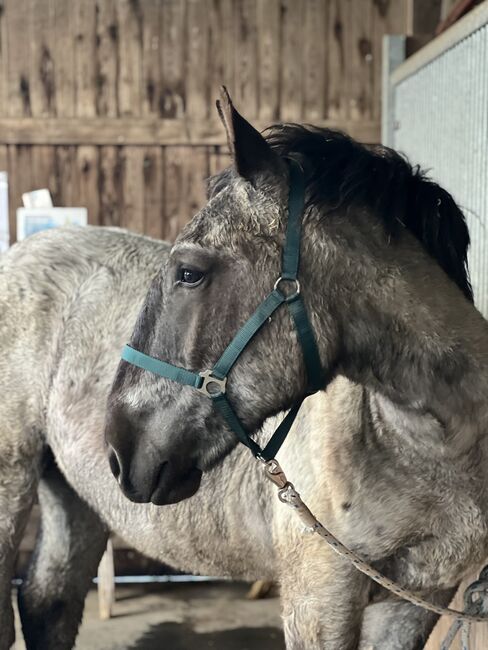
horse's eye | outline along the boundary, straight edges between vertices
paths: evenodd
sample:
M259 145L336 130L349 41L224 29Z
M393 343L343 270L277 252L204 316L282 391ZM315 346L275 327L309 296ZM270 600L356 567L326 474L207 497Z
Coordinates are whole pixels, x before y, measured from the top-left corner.
M204 273L198 270L186 268L181 268L179 272L179 281L184 284L191 285L195 285L199 283L204 277Z

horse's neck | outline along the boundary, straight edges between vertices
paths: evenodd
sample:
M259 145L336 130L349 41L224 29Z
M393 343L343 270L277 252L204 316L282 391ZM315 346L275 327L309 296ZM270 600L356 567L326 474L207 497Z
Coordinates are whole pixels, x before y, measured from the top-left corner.
M363 406L366 412L363 416L363 422L368 422L367 431L363 431L363 435L375 441L375 445L379 445L388 451L389 455L401 457L404 462L409 456L409 450L414 453L416 457L425 457L438 460L447 455L451 456L451 445L446 436L445 424L441 422L430 412L421 412L417 409L401 405L392 401L379 392L367 390Z
M368 313L366 322L363 314L351 315L348 327L344 334L345 346L339 368L347 377L365 386L370 395L377 396L373 401L379 417L390 425L393 431L409 432L411 436L427 441L441 440L453 452L463 452L488 431L488 325L476 310L450 283L444 287L440 297L435 287L425 288L425 284L414 296L410 287L404 296L396 294L394 304L382 303L372 294L369 298L373 307Z

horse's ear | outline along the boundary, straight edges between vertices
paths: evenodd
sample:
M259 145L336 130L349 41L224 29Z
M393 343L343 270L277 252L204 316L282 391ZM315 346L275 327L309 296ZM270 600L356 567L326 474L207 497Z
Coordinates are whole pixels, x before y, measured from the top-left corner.
M260 133L246 120L240 114L235 108L226 88L222 85L220 99L216 103L218 112L226 131L229 149L235 168L239 175L251 182L259 173L267 171L277 171L282 167L282 163L278 155L274 152Z

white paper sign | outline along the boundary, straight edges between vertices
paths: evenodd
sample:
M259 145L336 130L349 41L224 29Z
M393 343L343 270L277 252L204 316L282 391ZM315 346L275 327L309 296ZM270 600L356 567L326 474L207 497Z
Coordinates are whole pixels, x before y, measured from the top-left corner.
M48 208L53 207L52 198L49 190L44 188L36 190L22 194L23 206L27 208Z

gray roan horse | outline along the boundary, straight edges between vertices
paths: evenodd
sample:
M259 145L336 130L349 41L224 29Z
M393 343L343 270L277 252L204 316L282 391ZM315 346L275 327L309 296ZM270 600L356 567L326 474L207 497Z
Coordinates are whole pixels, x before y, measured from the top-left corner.
M302 235L300 283L328 381L322 394L308 402L296 431L280 452L280 463L317 514L343 542L409 589L445 603L460 578L487 556L488 325L474 307L466 269L467 228L451 197L391 151L360 146L340 134L292 125L272 129L267 141L235 110L225 91L219 109L227 133L234 166L211 183L209 201L178 239L162 272L154 279L129 344L136 350L194 372L210 370L241 326L271 290L280 273L284 234L288 216L289 169L283 158L294 158L307 173L307 198ZM121 361L110 396L106 433L112 468L125 494L134 501L168 505L204 491L210 504L233 480L240 484L233 507L240 520L237 532L216 519L215 528L233 546L237 561L248 562L248 546L234 545L234 535L249 535L250 525L263 544L272 544L272 572L280 582L287 647L347 650L359 647L364 609L377 590L344 560L334 556L320 539L301 535L300 526L282 504L274 504L264 486L251 486L251 476L238 476L227 464L222 487L203 474L219 466L237 446L237 439L208 398L193 389ZM289 408L308 392L303 359L291 318L284 310L275 312L232 368L227 387L228 398L247 431L257 432L266 418ZM392 602L371 627L365 620L363 647L421 648L432 618L409 605ZM195 520L193 535L200 535L200 522L214 516L203 510Z
M307 171L308 183L300 280L330 384L306 402L278 458L307 502L338 537L392 577L434 601L446 603L461 578L484 560L487 550L486 416L488 327L473 306L465 265L468 237L463 218L449 195L388 149L363 147L338 133L295 126L274 127L267 142L227 105L224 110L232 142L234 168L209 181L209 203L185 230L170 254L169 245L109 229L68 229L39 234L14 247L0 261L0 649L8 648L13 639L10 581L16 549L37 491L42 509L42 527L33 561L18 600L28 649L61 650L73 647L87 589L105 546L108 528L115 531L144 553L188 571L250 579L265 578L280 582L287 648L340 650L413 650L422 647L436 616L390 597L329 550L321 539L304 535L292 512L277 500L273 486L264 482L261 466L223 425L207 397L122 362L110 395L107 439L118 456L111 461L124 491L135 501L175 502L196 492L192 498L164 507L126 500L111 474L103 438L107 398L123 344L127 342L150 282L154 279L131 341L135 348L196 371L211 366L243 322L272 287L279 272L289 183L283 156L295 157ZM258 429L265 418L287 408L305 390L302 360L288 314L276 313L233 370L227 386L232 403L251 432ZM268 420L255 436L266 440L275 423Z

